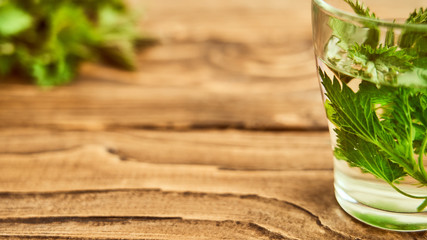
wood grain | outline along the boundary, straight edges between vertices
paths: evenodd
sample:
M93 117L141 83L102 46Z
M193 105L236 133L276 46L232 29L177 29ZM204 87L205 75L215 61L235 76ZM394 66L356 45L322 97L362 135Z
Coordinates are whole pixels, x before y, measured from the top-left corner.
M79 238L91 231L101 232L106 227L112 231L103 235L90 235L95 238L111 238L131 235L121 235L120 231L129 231L136 232L135 238L156 239L155 235L162 228L172 228L170 234L159 237L165 239L186 239L214 231L223 231L233 238L246 239L233 234L241 233L250 236L258 236L253 227L258 226L268 234L259 237L283 239L399 239L406 237L423 240L427 235L421 233L407 234L379 231L358 222L345 214L338 206L333 195L333 178L331 169L293 169L292 164L293 158L280 158L285 164L289 164L289 169L240 171L220 168L214 163L167 163L167 159L154 162L144 162L144 157L136 161L123 159L118 155L99 143L94 145L90 142L67 149L48 150L35 153L27 149L20 152L0 154L0 188L3 192L0 196L0 229L5 229L5 236L21 233L26 237L40 237L40 233L47 232L43 237L57 236ZM48 139L43 131L38 130L31 133L23 134L24 130L13 130L27 140L26 145L43 141L41 135ZM67 142L70 137L66 132L56 136L53 141L44 141L48 145L54 142ZM249 158L242 158L238 165L247 166L253 160ZM182 131L182 137L187 139L192 134ZM306 163L315 162L317 158L305 158ZM199 231L181 231L198 227ZM147 220L147 216L161 219ZM118 143L127 138L116 138ZM109 217L112 217L117 224L110 222ZM220 224L219 228L214 227L216 222ZM141 144L144 140L140 140L134 144ZM282 133L288 138L290 133ZM228 239L220 235L218 239ZM133 221L134 217L143 219ZM223 142L227 142L229 138L224 138ZM240 131L230 131L235 134Z
M253 223L233 221L188 220L179 218L139 217L86 217L82 218L74 217L63 217L59 218L51 217L48 219L33 218L27 219L9 219L0 223L0 238L15 239L112 239L218 239L264 239L293 240L270 231L260 226ZM21 234L14 234L19 231Z
M66 192L43 194L8 194L8 200L19 201L20 209L10 209L24 217L18 218L6 218L0 225L1 232L17 232L17 228L28 229L29 224L48 225L52 222L58 223L79 222L83 225L100 218L100 226L104 225L103 220L115 216L116 221L124 221L138 219L149 221L163 220L158 225L168 225L171 218L178 223L186 225L207 225L213 222L222 223L233 223L238 226L240 222L242 230L250 230L254 227L264 229L268 233L274 232L278 239L314 239L311 237L334 239L350 239L349 237L336 232L321 224L319 218L307 210L288 202L251 195L218 194L167 192L156 190L125 190L127 191ZM82 211L77 212L69 206L72 205ZM143 233L145 229L134 231L134 233ZM308 231L299 231L301 226ZM35 214L39 217L31 217ZM228 238L233 239L230 235Z
M271 1L267 4L260 0L206 3L192 0L180 1L144 1L143 5L147 8L147 19L143 24L145 29L160 40L159 45L141 53L139 59L139 70L135 72L124 72L93 64L88 64L82 67L81 75L69 86L42 91L32 85L13 83L11 79L0 84L0 126L40 126L64 129L111 129L117 127L160 128L178 129L199 128L278 129L327 129L318 86L311 40L311 28L309 18L309 0L302 1L296 13L292 1ZM286 20L292 17L297 20L291 22Z
M212 165L221 169L236 170L332 170L332 155L330 149L329 136L328 132L259 132L228 130L201 130L174 132L168 131L144 130L134 130L124 129L113 131L58 131L46 129L22 128L18 129L0 129L0 153L21 154L51 152L81 148L90 145L98 147L117 155L124 161L134 161L151 163ZM211 154L214 148L216 154Z

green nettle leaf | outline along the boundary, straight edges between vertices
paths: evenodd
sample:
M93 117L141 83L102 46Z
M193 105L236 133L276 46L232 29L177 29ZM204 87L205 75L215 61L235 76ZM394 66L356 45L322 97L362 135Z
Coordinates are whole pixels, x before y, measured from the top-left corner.
M359 85L359 92L363 92L364 96L370 100L377 108L381 108L386 106L392 102L394 97L395 97L395 91L392 87L384 85L385 86L381 86L380 91L380 95L378 87L370 82L366 81L362 81Z
M125 18L116 10L108 6L99 9L98 16L99 14L99 30L103 38L99 39L99 44L100 54L105 57L108 61L125 69L132 70L136 69L135 61L133 60L135 57L135 53L133 50L133 44L138 41L139 36L133 31L125 26L130 26L129 23L134 21L133 19ZM124 41L124 39L128 39L131 41Z
M423 34L417 38L413 45L416 53L421 56L427 56L427 34Z
M120 31L121 27L120 29L121 24L129 23L127 22L131 19L129 19L122 16L119 11L110 6L103 6L103 7L99 9L98 14L99 19L98 23L103 29L104 30L111 31L111 26L114 26L116 30Z
M417 24L426 24L427 22L427 9L420 8L420 9L417 10L417 9L412 12L409 17L406 21L406 23Z
M413 95L409 100L412 109L411 116L413 120L413 125L415 130L414 137L414 143L415 153L419 155L426 152L427 146L423 146L423 142L426 137L427 139L427 90L424 90L424 93L420 92Z
M24 30L29 28L32 22L32 17L26 12L11 4L6 4L4 5L0 5L0 36L8 37L16 34Z
M388 183L392 183L406 175L404 169L397 164L389 160L384 152L374 144L363 140L355 135L347 133L337 129L336 131L338 139L337 145L339 146L333 151L336 157L341 160L345 160L353 167L357 167L366 173L370 173L376 177L385 181Z
M363 44L370 45L371 47L375 47L378 45L380 32L377 26L368 21L367 21L363 24L369 29L367 33L367 38ZM345 0L345 3L346 2L351 6L355 13L361 16L369 18L377 19L376 15L373 12L372 14L370 10L368 7L364 7L362 3L361 5L358 0L355 1L357 2L353 2L352 0Z
M0 74L8 74L14 69L33 78L36 84L43 86L48 86L64 84L69 82L77 72L79 63L85 60L98 61L128 70L136 69L135 51L137 47L146 46L155 41L141 34L137 27L137 22L135 17L126 6L123 0L46 0L40 1L18 0L0 0ZM145 45L138 45L141 41L145 41Z
M388 29L386 33L385 39L384 43L385 41L385 46L387 47L391 47L395 45L395 36L394 29L392 28L390 29Z
M427 91L425 88L424 90L414 93L411 97L410 95L409 103L411 107L413 116L414 116L415 120L414 122L417 123L422 124L426 129L427 127Z
M335 36L336 44L338 46L343 50L347 50L350 46L356 43L365 42L368 37L369 28L362 28L336 18L330 18L329 25L333 31L331 35Z
M376 24L366 21L362 23L358 26L340 19L331 17L328 24L332 30L332 35L325 47L326 59L331 63L339 67L348 66L347 58L346 54L349 49L355 45L365 45L374 48L379 44L380 32ZM366 8L357 1L355 3L350 0L345 0L354 10L358 14L367 18L376 18L375 14L370 12L369 8ZM393 33L389 33L387 38L389 43L395 42ZM348 81L352 79L350 76L346 76L347 79L343 81Z
M319 74L327 98L325 105L327 116L334 126L337 137L337 145L333 152L337 159L347 161L350 166L359 168L363 173L369 173L386 182L406 196L417 198L427 198L409 195L395 186L402 177L409 176L418 181L420 185L427 186L427 177L422 160L427 146L426 120L427 116L427 89L418 91L410 88L383 86L379 87L375 84L364 80L359 85L359 89L356 93L348 87L346 83L341 82L335 77L331 80L319 67ZM415 160L415 154L419 154L419 160ZM425 208L421 206L417 209L421 211Z
M404 177L409 177L417 181L420 187L427 187L427 173L424 166L424 161L427 151L427 34L423 31L413 28L403 29L397 40L394 28L388 28L384 37L384 42L380 44L380 31L375 21L361 20L360 25L346 22L337 18L330 17L329 24L333 34L325 46L325 54L326 62L334 76L332 80L319 66L319 77L324 88L326 97L325 106L327 117L335 127L337 145L334 150L334 154L337 159L346 161L351 167L359 168L363 173L368 173L386 182L398 192L408 197L425 200L416 210L423 211L427 206L427 196L415 196L398 189L399 181ZM376 15L358 1L344 0L353 9L355 13L365 18L377 19ZM414 24L427 24L427 9L422 8L411 13L406 23ZM347 84L355 78L363 79L353 91Z
M362 16L370 18L377 18L374 12L373 14L368 7L366 7L361 3L357 0L354 2L351 0L343 0L350 5L355 13Z
M417 51L421 52L422 53L427 53L426 44L427 35L425 32L413 30L414 29L410 29L408 30L404 30L402 34L399 42L399 46L402 48L408 48L415 47ZM412 13L410 15L406 21L406 23L415 24L427 24L427 9L420 8L418 11L416 10Z
M63 84L69 82L73 76L74 72L73 64L64 59L60 59L60 60L50 64L44 64L41 62L37 62L32 65L32 74L36 79L38 86L46 86Z
M357 43L348 50L348 55L349 59L353 60L352 66L354 74L363 78L367 78L377 83L384 82L394 83L398 74L411 70L413 67L412 60L413 62L413 57L409 55L403 50L399 50L395 47L380 46L376 48L373 48L369 45L358 45Z

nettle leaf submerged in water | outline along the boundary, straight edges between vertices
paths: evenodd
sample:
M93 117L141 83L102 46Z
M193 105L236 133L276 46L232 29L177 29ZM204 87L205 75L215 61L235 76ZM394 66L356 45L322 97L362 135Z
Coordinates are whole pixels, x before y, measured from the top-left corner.
M84 60L100 60L128 70L135 69L135 46L142 41L153 41L143 36L138 30L136 24L136 18L130 12L121 0L45 0L41 1L31 0L0 0L0 75L8 75L14 70L34 78L36 83L43 86L59 85L69 82L75 74L79 63Z
M389 47L380 45L374 49L369 45L359 45L356 43L348 49L348 56L352 61L352 73L363 78L368 79L376 83L381 83L381 81L392 83L396 83L398 74L411 70L413 67L413 57L409 55L403 50L398 50L397 46Z
M361 27L331 17L329 24L333 32L331 38L325 47L327 61L331 64L331 70L336 75L332 80L319 68L319 73L327 98L325 105L328 118L334 125L337 136L337 145L334 150L335 158L347 161L350 166L359 168L362 172L371 174L387 183L398 192L408 197L424 200L417 210L422 212L427 205L427 196L415 196L399 189L399 182L404 178L411 178L417 181L421 188L427 189L427 175L424 165L427 147L427 33L411 30L404 30L396 41L393 28L388 30L383 43L379 42L380 30L371 23L363 23ZM358 15L376 19L376 15L357 1L345 0ZM427 10L419 9L410 14L407 23L427 24ZM356 92L351 89L346 84L354 78L358 78L366 80L360 83ZM347 74L340 73L337 69L344 69Z

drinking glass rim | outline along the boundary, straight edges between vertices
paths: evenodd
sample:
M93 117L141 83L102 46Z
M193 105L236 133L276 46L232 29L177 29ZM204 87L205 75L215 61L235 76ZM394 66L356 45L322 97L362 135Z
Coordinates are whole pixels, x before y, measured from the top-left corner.
M371 22L377 24L378 26L382 26L394 28L404 28L408 29L409 28L415 30L419 30L427 32L427 24L404 23L400 23L388 20L380 19L375 19L355 14L357 13L345 11L331 5L323 0L312 0L312 2L321 7L321 8L332 16L336 16L343 20L347 20L361 22Z

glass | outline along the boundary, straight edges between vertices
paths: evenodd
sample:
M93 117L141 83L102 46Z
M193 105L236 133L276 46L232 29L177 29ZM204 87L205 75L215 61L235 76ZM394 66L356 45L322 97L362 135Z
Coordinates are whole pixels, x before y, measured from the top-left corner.
M334 184L337 201L346 212L365 223L381 228L399 231L416 231L427 230L427 102L427 1L405 0L367 0L363 2L348 0L312 0L312 17L314 46L321 90L329 126L334 157ZM425 11L419 7L426 7Z

